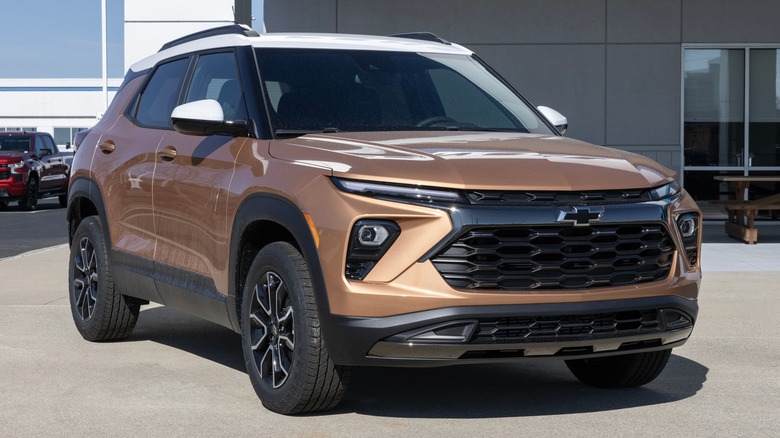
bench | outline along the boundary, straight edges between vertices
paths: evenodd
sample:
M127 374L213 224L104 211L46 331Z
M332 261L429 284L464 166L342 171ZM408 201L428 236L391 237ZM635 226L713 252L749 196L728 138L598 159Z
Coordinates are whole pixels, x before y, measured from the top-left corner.
M756 217L759 211L780 210L780 204L775 203L763 202L763 200L735 203L724 203L728 215L728 219L725 225L726 233L730 236L744 241L749 244L753 244L757 243L757 230L754 223Z

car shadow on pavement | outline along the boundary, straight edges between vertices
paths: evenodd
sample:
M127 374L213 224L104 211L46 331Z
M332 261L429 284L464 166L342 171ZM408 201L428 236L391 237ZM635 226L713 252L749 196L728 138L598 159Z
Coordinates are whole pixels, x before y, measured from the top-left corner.
M460 366L437 368L357 368L353 370L351 383L343 401L335 410L311 415L343 414L352 412L371 416L406 418L493 418L552 415L606 411L675 402L694 396L703 386L707 378L708 368L685 357L673 354L665 370L656 380L641 388L611 390L589 387L578 382L567 369L563 361L524 361L512 363ZM143 310L137 326L128 341L150 341L163 344L245 373L240 336L231 330L167 307L154 307Z
M189 353L242 372L246 370L243 358L240 335L227 328L168 307L153 307L146 309L142 309L138 322L131 336L124 342L143 341L150 341L169 346Z
M681 356L673 355L663 373L653 382L641 388L619 389L602 389L587 386L578 382L568 370L563 361L537 361L424 369L380 368L364 368L354 370L351 384L344 401L333 413L354 412L372 416L407 418L448 418L457 419L538 416L607 411L674 402L691 397L703 387L708 370L705 366Z

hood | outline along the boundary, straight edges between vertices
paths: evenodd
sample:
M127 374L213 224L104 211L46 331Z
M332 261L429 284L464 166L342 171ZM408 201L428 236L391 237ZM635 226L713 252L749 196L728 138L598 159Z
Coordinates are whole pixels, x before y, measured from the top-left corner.
M20 161L25 158L26 154L22 152L10 151L0 151L0 163L4 164L11 163L15 163Z
M413 184L427 186L492 190L596 190L626 188L651 188L672 180L675 176L674 172L643 156L562 137L517 133L491 132L453 132L426 131L422 132L387 132L311 134L291 139L271 141L270 154L276 158L331 169L333 176L365 180Z

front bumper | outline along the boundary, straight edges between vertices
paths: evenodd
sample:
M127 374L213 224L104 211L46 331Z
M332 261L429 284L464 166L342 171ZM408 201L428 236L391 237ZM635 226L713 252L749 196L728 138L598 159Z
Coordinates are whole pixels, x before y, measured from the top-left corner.
M328 337L339 341L330 343L329 351L334 362L341 365L430 367L471 363L485 363L537 358L573 359L624 354L673 348L684 344L692 332L698 311L697 301L674 296L574 303L453 307L380 318L361 318L331 315L325 319ZM503 336L494 336L495 332L503 332Z

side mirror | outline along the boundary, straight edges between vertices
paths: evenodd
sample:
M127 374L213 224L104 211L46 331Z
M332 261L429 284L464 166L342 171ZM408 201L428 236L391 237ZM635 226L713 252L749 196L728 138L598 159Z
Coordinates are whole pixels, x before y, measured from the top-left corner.
M186 135L204 136L220 134L235 136L240 136L247 135L247 123L244 121L225 121L222 107L216 100L210 99L206 99L183 104L176 107L172 112L171 117L173 126L176 131Z
M71 144L70 142L66 142L65 147L65 149L71 149Z
M567 118L557 111L551 108L544 106L538 106L537 108L554 127L562 134L566 132L568 125Z

